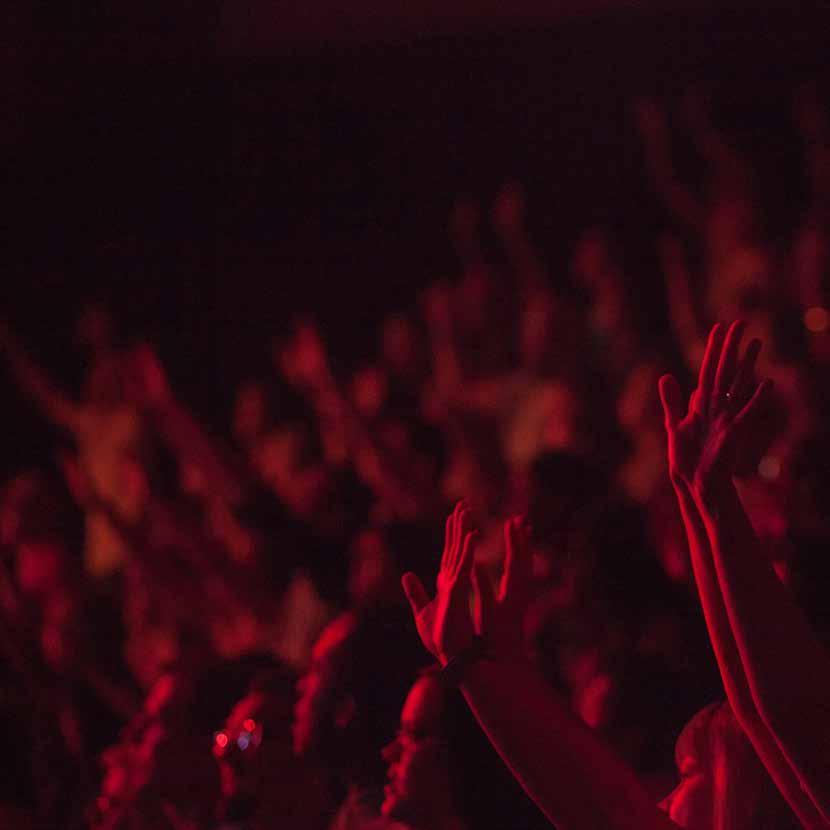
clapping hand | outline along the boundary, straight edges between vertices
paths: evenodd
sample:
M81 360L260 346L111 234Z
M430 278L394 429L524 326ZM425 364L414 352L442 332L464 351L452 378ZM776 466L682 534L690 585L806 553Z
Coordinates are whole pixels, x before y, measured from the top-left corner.
M504 569L497 592L493 592L493 587L483 568L479 566L475 568L473 577L477 603L477 630L485 641L488 653L493 656L514 659L524 654L524 621L530 597L532 580L532 556L530 546L530 528L522 517L515 517L504 523L504 534L506 555Z
M444 664L465 650L477 633L484 639L488 654L495 657L515 658L523 653L523 626L532 580L532 565L529 528L522 518L515 517L504 523L504 533L506 554L504 572L495 592L483 567L474 565L474 550L477 532L471 528L469 510L460 501L446 523L445 545L437 581L435 598L430 598L418 577L412 573L405 574L402 583L414 615L419 634L425 647ZM471 582L476 596L475 615L471 614L470 603Z
M460 501L446 523L444 550L437 579L435 597L430 598L420 580L414 573L408 572L402 577L402 585L413 612L418 632L425 647L444 665L467 648L471 644L476 633L470 609L470 580L473 568L474 550L477 532L471 528L469 509Z

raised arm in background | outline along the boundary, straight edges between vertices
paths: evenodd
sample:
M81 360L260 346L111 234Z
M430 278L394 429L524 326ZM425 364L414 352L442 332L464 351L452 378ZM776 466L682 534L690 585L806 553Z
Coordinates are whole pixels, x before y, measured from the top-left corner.
M476 532L471 529L468 512L461 502L447 521L444 552L437 581L437 594L431 599L417 577L409 572L402 579L423 643L444 665L469 647L477 631L484 637L488 655L467 666L460 687L473 713L498 752L529 795L559 830L599 828L606 830L669 830L677 827L652 801L635 774L586 726L575 717L561 698L523 657L521 628L531 571L528 531L515 519L505 526L507 558L498 597L492 595L482 571L473 575L473 557ZM475 620L470 610L470 588L474 577L479 611Z
M815 806L826 822L830 818L830 659L763 552L740 500L733 477L742 459L742 452L755 442L755 433L770 384L767 380L755 387L746 359L740 369L735 369L741 325L735 324L726 339L722 327L716 325L711 334L700 385L693 398L692 407L698 450L687 476L691 481L691 492L704 523L726 611L755 707ZM675 383L664 380L664 398L670 425L679 425L681 412ZM758 350L757 344L750 354L749 368Z
M492 223L510 260L517 282L520 299L525 302L538 292L545 292L547 288L544 265L527 231L525 220L525 198L523 190L517 182L508 181L503 186L492 207Z
M699 90L689 90L683 97L683 109L690 138L695 148L715 175L730 179L744 179L748 182L751 178L751 173L745 159L735 149L730 143L723 132L716 127L711 117L709 102Z
M688 367L692 372L699 366L703 357L705 345L705 337L696 311L697 305L693 296L691 276L682 243L675 236L665 235L659 240L659 255L666 286L666 295L671 325Z
M244 483L228 457L226 449L213 439L184 404L179 401L172 392L166 373L155 351L147 343L134 348L129 358L129 374L134 398L158 434L182 463L190 465L199 472L203 480L203 491L220 500L227 504L235 504L242 498Z
M5 356L13 376L20 387L36 404L44 416L57 425L76 433L80 428L80 405L70 399L54 382L47 374L28 354L22 344L12 332L6 323L0 321L0 351Z
M653 186L669 211L683 224L695 231L702 231L706 211L700 200L680 181L672 159L668 126L664 114L653 99L645 98L636 103L636 120L643 142L646 162Z
M390 463L368 426L342 390L331 369L324 342L316 325L307 321L298 328L293 342L284 349L280 357L280 369L287 380L299 386L309 399L317 416L324 444L327 432L337 435L335 442L339 448L334 457L328 456L329 463L351 459L357 472L374 492L393 507L401 518L411 518L418 512L419 497L400 472Z
M776 785L805 828L828 827L811 800L801 788L799 779L755 705L723 598L705 524L692 493L711 425L713 388L717 377L720 390L731 389L730 406L738 413L747 406L755 390L752 378L760 343L756 340L750 344L742 360L738 360L743 324L735 323L724 338L720 326L713 329L700 370L697 388L686 413L682 412L678 384L670 375L661 379L660 388L668 437L669 470L689 541L693 571L707 627L727 696L735 716ZM759 397L742 417L751 419Z
M793 112L796 126L803 142L808 180L811 190L812 207L824 207L830 192L830 119L822 103L819 91L814 82L802 86L795 94L793 104Z

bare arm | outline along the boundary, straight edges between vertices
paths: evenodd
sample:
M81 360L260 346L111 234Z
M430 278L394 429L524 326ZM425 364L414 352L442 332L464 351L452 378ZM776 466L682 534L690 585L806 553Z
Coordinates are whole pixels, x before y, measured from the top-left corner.
M637 121L642 136L647 166L654 186L666 206L676 218L689 227L699 231L703 223L703 207L697 198L679 181L671 156L669 144L668 128L663 114L653 100L645 99L637 103Z
M461 690L489 739L530 796L559 830L582 830L599 826L608 830L670 830L677 827L652 801L636 777L590 729L577 719L558 696L516 650L520 635L526 581L531 567L526 535L515 520L505 527L508 555L499 598L493 597L477 573L475 580L479 601L478 626L474 626L468 601L472 571L475 531L470 530L468 513L460 503L447 523L445 550L438 578L436 597L431 601L415 574L405 574L403 583L424 644L444 664L469 646L476 628L484 635L493 659L480 659L465 669Z
M717 128L711 118L707 100L700 92L690 91L684 97L683 105L691 139L698 152L713 169L731 178L737 174L744 176L750 175L746 161L732 146L727 140L725 135Z
M493 225L498 233L518 280L519 297L525 300L535 293L546 291L545 269L525 227L524 215L525 211L524 194L520 186L514 182L506 182L493 205L492 214Z
M728 694L735 695L735 712L746 719L747 733L777 784L806 826L826 826L830 791L830 763L826 750L830 736L830 661L762 552L731 480L744 448L751 446L751 427L769 385L755 386L752 373L760 344L755 340L739 365L738 350L743 325L734 323L725 338L721 326L714 327L688 415L681 421L677 386L664 380L663 391L675 470L682 472L687 523L693 548L697 549L703 587L710 596L704 608ZM795 784L782 762L788 762ZM797 789L806 791L809 801L799 795ZM701 539L701 523L707 540Z
M22 345L3 323L0 327L0 350L5 355L14 378L23 391L32 399L46 417L54 423L72 432L78 432L80 427L80 407L61 391L48 375L30 358Z
M337 460L352 459L356 470L370 488L394 507L397 513L403 517L410 517L418 510L418 497L407 481L390 463L361 416L355 409L341 389L331 370L323 340L314 324L306 323L298 330L294 343L283 352L281 369L286 379L302 387L309 399L319 420L321 432L334 432L344 457Z
M470 667L460 688L474 714L497 751L531 798L559 830L582 830L587 827L601 827L616 830L659 830L678 827L653 802L636 776L599 738L592 730L577 719L560 697L528 663L480 660Z
M699 440L699 414L694 411L694 402L686 416L681 419L680 391L673 377L667 376L661 380L660 388L669 439L669 461L671 476L689 541L693 571L708 631L729 703L737 719L777 786L805 828L826 827L814 805L801 788L798 778L756 708L747 680L723 599L705 525L690 489L689 479L694 469ZM710 384L708 376L714 373L714 353L711 349L702 366L698 390L706 390ZM728 354L737 350L740 330L734 329ZM758 348L753 348L744 364L744 371L748 372ZM696 405L705 410L705 405L701 402Z
M135 349L130 357L130 366L134 390L147 417L159 435L181 461L192 465L199 470L211 495L221 498L225 503L236 504L242 496L243 483L230 462L223 447L210 436L185 405L176 399L169 386L166 374L155 352L145 344Z
M695 495L709 535L719 581L754 701L765 724L774 736L818 810L830 823L830 659L815 637L802 613L765 558L732 482L718 488L700 488Z

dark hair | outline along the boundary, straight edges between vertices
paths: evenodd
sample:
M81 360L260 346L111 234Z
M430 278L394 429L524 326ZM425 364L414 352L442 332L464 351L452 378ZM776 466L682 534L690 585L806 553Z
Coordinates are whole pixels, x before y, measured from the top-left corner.
M796 830L800 824L769 777L728 704L724 702L711 704L696 714L681 732L676 745L676 761L679 768L685 756L690 755L696 758L703 772L710 774L714 782L712 821L713 830L728 830L733 827L751 827L755 830ZM718 758L726 758L726 764L718 764ZM726 775L715 773L721 769L726 769Z
M336 744L329 742L326 748L331 755L330 760L344 763L351 776L365 779L363 783L379 785L383 782L386 768L379 752L396 732L402 706L413 679L427 658L419 641L409 609L380 607L348 612L353 620L353 626L345 639L339 656L336 694L337 698L352 697L356 710L347 734Z

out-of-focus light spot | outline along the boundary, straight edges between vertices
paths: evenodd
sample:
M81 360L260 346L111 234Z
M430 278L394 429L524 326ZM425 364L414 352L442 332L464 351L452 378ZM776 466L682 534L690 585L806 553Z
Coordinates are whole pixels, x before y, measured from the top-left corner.
M239 735L237 739L237 744L240 750L244 751L248 748L250 741L249 736L245 733Z
M821 333L827 331L830 326L830 312L822 307L816 306L808 309L804 314L804 325L810 332L817 333Z
M215 744L221 748L225 748L228 743L228 736L223 732L218 732L215 736Z
M758 472L761 477L768 481L772 481L778 478L781 472L781 464L779 459L774 456L764 456L759 463L758 468Z
M249 732L254 732L256 727L255 721L251 719L246 719L243 723L244 729Z

